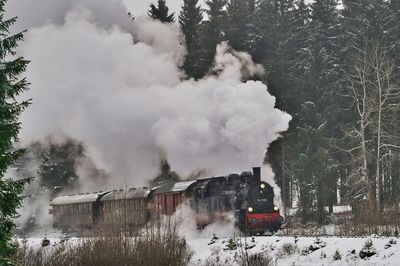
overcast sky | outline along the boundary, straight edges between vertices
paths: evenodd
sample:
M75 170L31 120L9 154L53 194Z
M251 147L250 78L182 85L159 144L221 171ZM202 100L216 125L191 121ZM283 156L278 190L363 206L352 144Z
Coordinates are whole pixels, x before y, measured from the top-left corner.
M132 12L134 16L145 14L148 10L151 3L155 3L158 1L156 0L123 0L123 1L131 12ZM183 2L183 0L166 0L167 5L170 9L170 10L175 12L177 14L179 11ZM305 2L311 2L314 0L308 0ZM204 0L200 0L200 2L204 2Z
M151 3L155 3L158 1L156 0L123 0L123 1L131 12L136 16L144 14L147 12ZM167 5L170 9L170 10L175 12L175 13L179 12L180 8L182 4L183 0L166 0Z

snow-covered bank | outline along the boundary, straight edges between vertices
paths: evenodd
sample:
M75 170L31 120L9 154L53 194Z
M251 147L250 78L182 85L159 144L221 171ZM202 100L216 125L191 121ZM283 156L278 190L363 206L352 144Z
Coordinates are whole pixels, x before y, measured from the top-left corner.
M268 259L271 265L398 265L400 260L400 243L398 238L388 237L380 237L376 236L351 238L339 237L322 237L318 238L312 237L265 236L251 237L213 238L200 238L187 240L194 253L190 264L194 266L203 265L238 265L246 256L250 257L254 254L261 254ZM27 246L40 246L42 238L27 238L26 241ZM49 246L43 248L49 248L60 243L60 238L48 236L51 242ZM79 238L71 238L66 241L73 245L73 243L79 241ZM372 246L365 250L364 246L371 240ZM359 256L372 255L363 259ZM361 249L366 252L360 254Z
M400 245L397 238L378 237L354 238L324 237L319 238L307 237L265 236L267 237L229 238L217 239L212 241L209 239L198 239L189 241L189 245L191 246L195 253L192 259L192 265L205 265L213 263L217 265L235 265L243 256L259 253L269 257L272 265L398 265L400 260ZM372 247L368 250L372 251L375 250L376 254L368 258L360 259L360 252L363 248L368 240L372 240Z

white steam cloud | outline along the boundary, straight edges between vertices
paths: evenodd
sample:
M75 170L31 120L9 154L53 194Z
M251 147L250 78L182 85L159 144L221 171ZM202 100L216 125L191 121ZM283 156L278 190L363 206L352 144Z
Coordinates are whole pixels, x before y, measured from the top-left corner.
M136 18L133 22L128 18L126 9L121 1L103 0L68 0L63 1L45 0L36 1L26 0L14 0L9 2L10 14L21 12L21 22L17 27L31 26L19 51L21 55L32 61L26 73L31 84L30 91L23 96L32 99L33 104L22 116L21 142L25 145L37 140L46 142L51 135L60 137L67 136L84 143L87 148L88 156L92 158L98 168L104 169L113 176L109 184L96 184L101 188L113 186L141 186L156 174L160 153L165 154L173 170L186 177L195 169L206 169L213 174L226 174L243 171L262 164L267 146L289 127L290 116L274 108L275 98L267 93L267 86L257 81L241 82L243 70L249 75L261 72L260 66L253 64L250 57L243 53L230 52L227 44L222 44L217 48L216 64L217 76L210 76L198 81L182 81L183 75L177 65L181 62L184 51L177 26L164 24L145 18Z

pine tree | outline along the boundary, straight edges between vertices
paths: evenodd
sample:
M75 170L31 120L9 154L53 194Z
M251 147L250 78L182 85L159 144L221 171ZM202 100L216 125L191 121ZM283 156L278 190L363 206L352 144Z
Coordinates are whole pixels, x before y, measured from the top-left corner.
M200 31L201 23L203 19L201 8L197 0L184 0L181 12L179 16L179 22L182 33L184 34L187 52L183 66L183 70L184 69L187 76L192 77L198 79L202 77L202 67L199 58L201 54L200 45Z
M312 200L316 211L316 220L320 223L324 222L325 216L324 207L336 200L336 177L338 173L338 163L332 155L331 145L334 140L339 137L338 129L338 108L336 107L340 86L341 71L340 66L340 48L339 44L340 24L337 8L337 0L316 0L311 6L311 20L308 26L308 38L306 42L307 47L302 50L302 57L298 67L302 75L304 87L309 89L305 93L305 100L301 107L299 116L301 120L298 126L298 134L297 138L302 140L297 146L301 168L296 171L304 190L307 186L302 199ZM302 209L309 208L310 203L303 202ZM314 198L307 198L312 190Z
M390 11L390 18L391 18L390 22L388 26L389 28L388 33L390 41L393 45L394 47L392 51L392 55L395 61L397 66L400 66L400 56L398 56L400 53L400 22L399 24L400 18L400 1L396 0L391 0L390 3L389 7Z
M206 12L208 20L202 22L202 27L200 39L201 46L201 50L200 65L203 66L202 71L203 75L210 71L213 63L216 52L216 48L219 43L226 40L224 31L226 20L226 12L224 9L227 3L226 0L209 0L205 2L208 8Z
M15 98L28 88L28 83L25 79L19 80L18 78L26 69L28 61L20 57L14 59L16 44L23 39L23 33L18 33L14 35L9 35L9 27L15 23L16 18L4 20L4 12L5 0L0 0L0 233L0 265L10 264L9 259L15 250L15 247L9 243L14 227L13 219L17 214L16 209L21 205L21 196L26 180L16 181L9 179L4 176L8 167L14 163L22 154L24 150L12 150L13 143L18 140L18 133L21 126L18 120L19 116L25 108L29 105L29 101L18 102Z
M76 171L78 161L85 158L85 152L83 144L68 138L62 143L53 143L44 146L38 143L31 147L40 161L40 165L38 173L42 187L46 187L51 192L51 196L54 196L59 191L73 188L78 183L78 175Z
M262 39L258 44L255 54L255 61L263 63L267 71L267 83L270 91L277 99L277 107L290 113L294 113L291 108L299 105L291 102L292 99L299 98L294 96L291 89L294 88L292 67L298 56L298 51L301 47L297 46L299 41L295 38L302 30L297 24L295 14L296 10L293 0L260 0L255 16L257 27Z
M156 7L153 3L151 4L150 5L150 10L148 11L148 15L152 18L158 20L162 22L169 23L174 22L174 13L169 14L169 9L166 4L165 0L158 0L157 5Z
M245 51L254 54L256 49L257 44L260 38L256 31L255 22L254 12L255 8L255 4L253 0L230 0L227 6L227 16L226 31L226 38L229 42L229 45L234 49L238 51Z
M398 22L390 12L388 4L383 0L343 0L343 19L346 36L346 46L350 53L349 56L358 50L366 45L368 42L376 40L382 42L385 46L390 40L389 32L390 28L393 24L398 25ZM350 61L354 61L351 58Z
M256 23L258 30L261 34L262 40L258 43L255 55L255 61L263 63L267 71L267 83L271 94L275 96L277 100L277 107L286 111L291 114L293 118L288 132L284 133L282 138L272 143L268 150L268 161L271 165L274 171L277 183L281 185L282 200L284 204L290 204L290 191L293 187L293 183L298 183L297 178L293 179L293 170L298 169L298 152L292 148L298 143L297 130L300 119L300 106L305 100L305 92L307 89L301 71L298 70L297 65L300 53L306 46L307 30L307 23L309 19L309 9L303 0L296 1L288 0L263 0L259 2L256 12Z

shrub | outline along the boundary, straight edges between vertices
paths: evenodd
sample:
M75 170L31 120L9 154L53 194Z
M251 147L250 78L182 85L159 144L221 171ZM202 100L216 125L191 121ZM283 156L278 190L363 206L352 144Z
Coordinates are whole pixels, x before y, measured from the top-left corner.
M298 248L297 245L289 243L284 243L279 249L277 253L277 256L281 258L284 257L289 256L298 252Z
M140 235L133 237L126 237L122 236L114 237L97 237L84 239L78 243L66 244L60 244L54 247L32 248L22 247L14 261L19 265L33 266L40 265L61 265L59 266L68 265L186 265L190 260L193 253L189 248L185 239L178 236L176 228L172 223L147 227Z
M241 266L265 266L272 265L273 263L273 259L269 256L265 254L261 253L249 254L246 252L247 253L242 253L236 260L237 264Z
M368 239L365 243L362 249L360 250L359 255L361 259L369 258L370 257L376 254L376 250L371 239Z
M227 251L231 251L236 250L239 245L240 247L240 243L238 243L238 240L233 237L234 238L229 238L225 246L224 250Z
M342 257L338 249L337 249L334 254L333 257L333 259L334 261L341 260Z
M256 253L249 256L248 263L246 264L242 264L240 265L247 266L265 266L272 265L273 260L272 259L271 257L260 253Z

